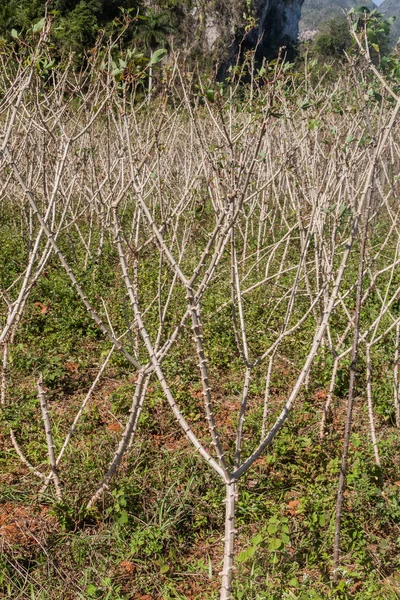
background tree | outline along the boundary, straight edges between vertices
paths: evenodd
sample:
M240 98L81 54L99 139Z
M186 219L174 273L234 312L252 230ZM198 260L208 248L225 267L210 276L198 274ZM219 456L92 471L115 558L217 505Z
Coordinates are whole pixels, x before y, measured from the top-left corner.
M168 36L173 33L174 28L171 24L170 16L165 12L154 11L150 9L146 12L146 15L141 18L141 23L139 31L139 36L149 53L152 54L159 48L168 46ZM153 65L150 63L149 72L148 87L149 95L150 97L153 85Z
M382 56L390 53L391 49L390 35L391 31L391 25L395 19L385 19L384 15L375 9L371 11L367 8L363 6L356 9L349 11L349 15L353 23L353 27L360 37L366 35L369 43L371 58L376 61Z
M142 0L90 0L86 1L80 0L54 0L47 3L43 0L22 0L18 2L14 0L6 0L0 11L0 36L7 38L10 34L11 29L21 32L26 32L39 20L43 17L47 5L48 12L53 18L52 38L55 45L55 53L61 55L71 51L79 57L83 55L84 51L93 46L100 29L110 33L114 22L122 13L121 9L136 14L140 13L142 6ZM125 41L129 42L136 32L132 27Z
M351 45L351 36L350 36L348 24L344 16L337 15L332 17L322 26L321 31L316 38L314 47L316 54L325 57L334 57L343 56L345 51L349 49Z

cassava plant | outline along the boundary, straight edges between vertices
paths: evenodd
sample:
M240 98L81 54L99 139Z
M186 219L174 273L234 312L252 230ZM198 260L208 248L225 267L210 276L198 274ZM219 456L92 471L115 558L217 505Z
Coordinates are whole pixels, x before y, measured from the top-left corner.
M115 66L116 46L97 53L78 74L70 66L42 75L46 49L44 32L31 63L5 66L1 84L7 93L1 98L0 115L5 125L1 142L2 212L12 220L24 243L23 265L2 290L2 404L5 411L22 409L10 392L14 366L7 358L20 352L17 341L35 285L44 280L50 259L67 275L75 299L95 323L97 334L107 346L98 356L96 371L61 440L55 440L53 407L47 396L46 378L37 372L29 373L38 394L46 463L34 464L11 423L7 425L16 454L39 481L42 497L52 483L58 500L69 499L68 462L83 417L101 380L118 352L132 373L132 398L103 475L85 487L87 511L95 509L132 447L151 383L157 383L184 437L214 472L216 484L225 488L225 520L220 599L233 599L237 508L244 477L273 442L312 385L316 359L334 365L321 424L321 438L326 438L334 405L338 368L351 353L350 390L337 514L335 568L338 574L340 521L359 354L366 347L368 374L366 386L373 448L379 461L379 442L374 426L373 387L373 349L393 335L395 417L399 413L398 386L399 318L394 309L400 293L395 275L400 259L398 193L393 173L400 163L397 124L399 102L387 101L387 83L379 78L383 91L380 103L365 101L366 72L359 87L354 84L354 65L337 81L324 85L324 75L312 86L308 74L300 78L280 60L263 72L264 85L247 92L246 87L217 85L186 74L177 56L164 69L164 87L149 105L141 87L146 67ZM195 414L178 394L172 362L187 373L187 380L201 398ZM93 291L96 274L112 256L119 292L97 293ZM272 390L282 362L290 363L292 374L278 400ZM221 393L218 384L234 364L234 391ZM343 89L354 103L352 111L341 113L338 97ZM383 222L384 236L373 236L373 223ZM370 298L377 298L378 314L367 311ZM215 322L223 318L223 326L216 333ZM388 262L385 249L396 248Z

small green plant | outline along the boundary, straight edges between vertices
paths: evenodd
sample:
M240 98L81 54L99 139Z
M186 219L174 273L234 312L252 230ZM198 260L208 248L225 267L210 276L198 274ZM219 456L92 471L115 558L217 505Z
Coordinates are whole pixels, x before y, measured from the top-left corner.
M111 494L113 500L113 504L105 510L107 516L112 516L116 522L120 525L126 525L129 521L129 517L128 513L126 509L127 505L126 492L122 489L114 489Z

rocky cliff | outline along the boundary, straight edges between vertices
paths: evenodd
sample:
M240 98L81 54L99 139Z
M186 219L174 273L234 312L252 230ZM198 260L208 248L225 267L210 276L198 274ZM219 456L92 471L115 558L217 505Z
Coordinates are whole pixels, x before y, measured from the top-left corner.
M301 9L304 0L186 0L181 3L181 16L179 30L176 37L177 47L185 48L190 53L195 55L199 58L207 56L207 62L211 59L220 64L228 64L234 62L239 52L248 49L256 49L258 59L264 56L270 57L275 54L281 46L293 46L297 40Z
M297 41L299 29L299 23L301 16L301 10L304 0L258 0L255 4L255 12L257 23L257 27L251 30L246 41L248 46L256 49L257 53L260 57L269 56L277 52L278 48L284 46L291 48Z

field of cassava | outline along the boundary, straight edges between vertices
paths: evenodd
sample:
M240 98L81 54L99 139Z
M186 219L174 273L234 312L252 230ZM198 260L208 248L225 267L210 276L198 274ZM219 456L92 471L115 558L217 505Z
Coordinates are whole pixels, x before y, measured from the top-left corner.
M0 346L2 355L0 453L0 598L41 600L326 599L393 600L400 597L400 145L398 88L361 55L331 74L312 63L295 66L278 61L260 74L258 85L242 84L233 75L229 85L210 84L172 58L159 72L150 98L142 71L126 61L116 63L116 49L93 55L79 74L69 63L54 67L43 43L23 54L0 48Z

